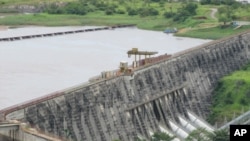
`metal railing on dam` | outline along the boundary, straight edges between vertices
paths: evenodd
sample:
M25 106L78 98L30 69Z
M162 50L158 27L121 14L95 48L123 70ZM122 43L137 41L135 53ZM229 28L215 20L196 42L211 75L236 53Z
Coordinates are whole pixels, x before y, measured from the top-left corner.
M118 28L133 27L137 25L133 24L129 24L127 25L118 25L102 27L94 28L84 29L68 31L58 32L51 33L37 34L32 35L18 36L8 37L0 38L0 42L7 41L15 41L27 39L38 38L49 37L63 35L73 34L80 33L96 31L106 30L110 30Z
M227 123L219 128L220 130L227 129L231 126L229 125L233 125L246 124L250 124L250 111L248 111L246 112L241 115L237 117L231 121Z

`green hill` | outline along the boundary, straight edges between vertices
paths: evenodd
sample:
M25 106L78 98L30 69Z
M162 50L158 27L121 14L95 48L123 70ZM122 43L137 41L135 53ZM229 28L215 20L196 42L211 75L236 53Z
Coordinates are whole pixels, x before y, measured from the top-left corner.
M246 111L250 109L250 64L240 70L235 72L229 75L222 78L214 92L213 97L213 105L211 109L211 114L208 119L208 121L212 124L216 124L214 123L222 124L226 118L227 121L229 121L233 118L242 114L242 112Z
M177 28L179 31L177 35L197 38L214 39L222 38L223 37L234 34L243 30L249 29L249 26L243 26L236 30L229 24L233 20L250 20L249 9L250 11L250 5L245 5L238 3L227 4L220 3L222 4L215 3L207 4L195 2L169 2L165 0L59 0L0 0L0 13L9 13L4 18L0 18L0 25L14 26L25 25L59 26L82 25L104 25L127 24L137 24L138 27L142 29L155 30L163 31L167 28ZM33 6L41 11L40 13L21 15L14 13L22 11L18 8L28 6ZM220 28L225 24L228 25Z

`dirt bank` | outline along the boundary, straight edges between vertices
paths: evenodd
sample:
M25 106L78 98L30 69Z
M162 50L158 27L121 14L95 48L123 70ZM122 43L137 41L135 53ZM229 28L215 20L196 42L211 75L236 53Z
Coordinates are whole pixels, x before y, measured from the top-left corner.
M1 26L0 24L0 31L7 30L8 28L8 26Z

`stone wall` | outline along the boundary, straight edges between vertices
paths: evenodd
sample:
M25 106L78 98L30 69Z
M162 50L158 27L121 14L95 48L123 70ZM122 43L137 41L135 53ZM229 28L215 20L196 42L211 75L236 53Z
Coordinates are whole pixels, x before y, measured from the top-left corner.
M0 121L0 141L61 141L60 139L51 137L44 134L40 133L36 130L27 126L27 125L23 123L22 124L15 122L17 123L6 123L8 122L2 123Z
M156 64L137 69L131 76L121 76L116 78L104 80L75 88L65 91L64 95L27 107L18 114L24 116L18 118L35 126L45 132L68 138L79 141L110 141L115 139L126 140L133 140L137 137L141 137L148 138L152 132L160 131L163 128L173 133L169 122L179 124L178 115L187 118L187 110L190 110L200 117L206 120L211 104L212 96L212 92L220 78L240 68L249 62L250 36L248 32L197 47L174 55L169 59ZM9 117L15 117L10 112Z

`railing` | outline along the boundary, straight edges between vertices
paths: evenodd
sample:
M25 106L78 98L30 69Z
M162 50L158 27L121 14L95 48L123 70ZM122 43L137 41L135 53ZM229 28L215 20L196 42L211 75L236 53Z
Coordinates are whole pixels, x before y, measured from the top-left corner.
M250 109L249 111L243 114L231 121L220 127L219 129L225 129L229 128L230 125L237 124L247 124L244 122L248 121L249 123L250 115Z

